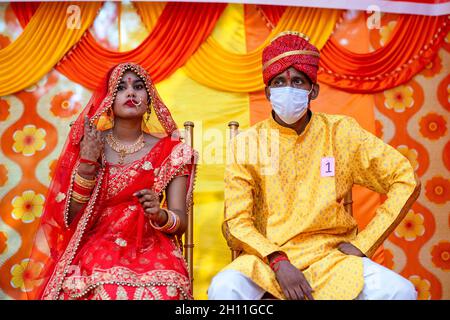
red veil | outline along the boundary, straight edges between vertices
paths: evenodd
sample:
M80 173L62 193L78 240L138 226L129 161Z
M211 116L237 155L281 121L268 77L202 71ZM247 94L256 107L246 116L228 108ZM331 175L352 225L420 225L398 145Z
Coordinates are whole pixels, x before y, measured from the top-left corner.
M97 195L102 187L104 173L102 168L97 177L97 182L90 200L80 212L69 227L67 220L75 171L79 162L80 154L80 142L83 136L84 128L84 118L86 114L91 124L96 126L99 130L107 129L112 116L112 107L116 94L118 85L124 73L128 70L135 72L144 82L151 101L151 116L156 118L150 119L144 114L143 127L144 131L160 136L172 136L172 140L179 140L177 127L168 109L161 99L147 71L137 64L129 63L122 63L112 68L107 74L99 87L93 94L87 105L72 125L69 135L57 164L53 178L48 191L40 223L34 241L30 258L27 269L27 293L29 299L56 299L63 279L74 256L85 229L89 229L93 219L90 214L96 205ZM195 166L192 152L190 158L185 164L189 171L188 202L192 199L193 182L195 173ZM74 234L80 235L80 239L74 240ZM54 283L49 290L48 285L50 280Z

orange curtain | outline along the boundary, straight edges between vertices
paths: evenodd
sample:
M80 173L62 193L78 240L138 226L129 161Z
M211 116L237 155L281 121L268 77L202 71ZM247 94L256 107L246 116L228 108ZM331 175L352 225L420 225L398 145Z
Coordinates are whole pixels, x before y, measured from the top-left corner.
M168 3L154 29L138 48L127 52L116 52L105 49L98 44L90 33L86 33L86 37L82 39L76 48L63 58L57 68L70 79L88 88L94 88L110 67L124 61L133 61L139 63L150 72L154 81L158 82L167 77L184 64L186 61L211 32L226 4L202 4Z
M48 73L75 44L79 42L85 32L93 22L101 4L97 2L73 2L69 4L65 2L45 2L40 5L33 17L16 40L0 50L0 96L5 96L29 87L37 82Z
M206 86L223 91L238 92L251 92L260 90L264 88L261 70L261 59L264 46L268 44L273 37L279 33L286 30L299 31L307 34L310 38L310 42L314 44L320 50L325 44L333 31L342 11L338 10L321 9L304 7L290 7L286 9L277 25L271 32L270 36L254 50L245 54L237 53L224 49L220 42L216 41L213 37L209 37L185 64L184 70L190 78ZM210 71L215 69L215 73Z
M256 9L260 14L265 22L267 23L269 28L273 30L281 18L286 9L286 6L266 5L259 5L255 7L257 8Z
M73 81L78 83L89 89L95 89L101 78L112 66L125 61L131 61L139 63L150 72L154 81L158 82L166 78L185 63L195 51L206 39L212 31L226 4L180 3L168 3L165 7L153 30L145 40L136 48L127 52L117 52L106 49L99 45L88 30L83 37L63 58L55 68ZM19 14L18 17L25 26L32 14L32 8L25 4L20 7L27 7L28 14ZM147 12L142 8L152 3L140 3L136 5L141 8L140 12Z
M86 32L84 38L57 64L57 69L74 81L92 90L100 78L112 65L127 60L138 62L148 68L156 82L163 80L184 64L207 38L224 8L226 4L178 3L168 3L154 29L138 48L127 52L114 52L101 47L90 33ZM372 93L389 89L406 82L423 69L431 62L450 29L447 16L436 17L412 15L402 15L399 19L390 41L383 47L371 53L361 54L350 51L342 46L332 36L321 50L321 62L319 72L319 81L348 92L363 93ZM38 3L10 3L21 24L25 26L38 6ZM286 8L281 6L258 6L258 10L270 26L277 25ZM145 7L152 3L135 3L139 11L145 12Z
M422 70L433 60L435 55L444 42L446 36L450 30L450 26L447 16L432 17L434 16L401 15L399 19L390 41L383 47L373 52L365 54L359 54L348 50L339 44L332 35L321 51L321 61L319 73L319 81L345 91L359 93L373 93L389 89L405 83ZM260 6L259 9L271 25L277 25L286 7L277 6Z
M321 50L321 60L319 80L329 85L349 92L370 93L381 91L395 87L408 81L434 59L435 55L441 46L449 30L448 16L433 17L429 16L402 15L399 19L390 41L383 47L371 53L363 54L354 53L344 48L332 37Z

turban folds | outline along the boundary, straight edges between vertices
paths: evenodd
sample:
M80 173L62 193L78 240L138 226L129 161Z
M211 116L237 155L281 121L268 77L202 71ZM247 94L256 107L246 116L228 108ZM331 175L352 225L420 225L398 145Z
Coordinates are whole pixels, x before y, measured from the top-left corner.
M290 67L292 67L306 74L313 83L317 83L317 75L319 60L319 50L309 42L306 36L297 32L288 31L280 34L274 38L268 46L264 48L262 56L263 70L263 78L266 86L275 76L283 72Z

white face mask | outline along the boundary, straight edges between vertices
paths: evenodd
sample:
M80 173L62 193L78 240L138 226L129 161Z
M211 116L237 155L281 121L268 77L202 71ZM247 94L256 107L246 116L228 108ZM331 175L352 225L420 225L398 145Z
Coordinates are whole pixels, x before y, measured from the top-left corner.
M287 124L292 124L296 122L303 117L303 115L307 112L309 99L309 95L314 87L309 91L301 89L297 89L289 86L285 86L287 87L270 88L270 100L273 109L278 116Z

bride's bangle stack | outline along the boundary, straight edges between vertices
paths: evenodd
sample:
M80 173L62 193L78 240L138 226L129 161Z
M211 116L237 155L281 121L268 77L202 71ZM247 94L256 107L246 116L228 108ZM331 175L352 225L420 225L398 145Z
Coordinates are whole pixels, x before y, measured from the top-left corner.
M180 226L180 219L178 215L171 211L170 210L162 209L162 210L166 212L168 218L167 221L164 226L158 227L160 226L156 226L150 219L150 223L154 229L167 233L171 234L176 233Z
M73 183L72 199L77 202L80 203L86 203L89 201L91 193L96 183L96 179L91 180L83 178L77 173L76 172L75 178L74 185Z

